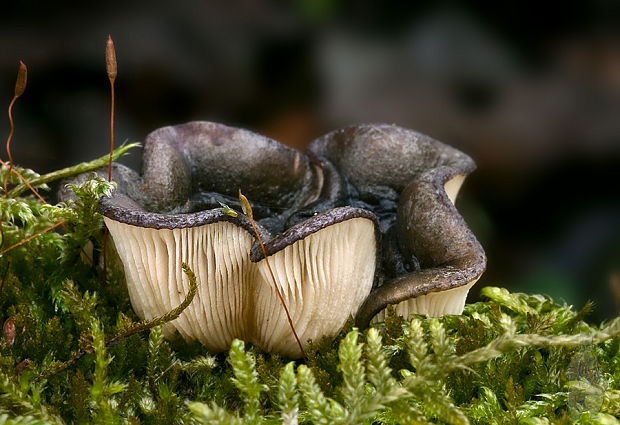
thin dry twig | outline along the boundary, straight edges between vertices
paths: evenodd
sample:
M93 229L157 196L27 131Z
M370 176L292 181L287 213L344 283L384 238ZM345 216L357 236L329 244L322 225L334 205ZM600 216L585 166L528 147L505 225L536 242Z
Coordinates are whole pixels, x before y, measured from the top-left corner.
M61 220L61 221L40 231L33 235L20 241L5 249L0 252L0 257L1 257L8 252L17 247L28 242L37 237L45 233L54 229L55 228L65 224L67 220Z
M33 192L33 194L45 204L47 203L38 192L25 177L24 177L15 169L4 161L0 160L0 164L6 168L10 170L7 175L11 172L17 176L22 181L25 186ZM11 196L11 192L6 193L7 198Z
M256 235L264 255L266 264L269 272L276 292L285 311L291 329L305 361L307 361L307 357L294 326L288 309L277 283L268 259L267 253L260 235L257 229L253 218L253 214L251 206L247 198L239 191L239 198L244 214L248 217Z
M165 324L179 317L182 312L188 307L193 300L197 292L197 279L194 273L186 263L182 263L182 268L190 283L190 288L182 303L172 310L162 316L149 320L132 323L114 335L106 339L105 346L111 347L116 345L125 339L137 334L151 329L151 328ZM52 367L46 371L42 372L36 379L38 380L45 379L58 374L72 366L81 358L87 354L91 354L95 351L91 343L75 351L69 359Z

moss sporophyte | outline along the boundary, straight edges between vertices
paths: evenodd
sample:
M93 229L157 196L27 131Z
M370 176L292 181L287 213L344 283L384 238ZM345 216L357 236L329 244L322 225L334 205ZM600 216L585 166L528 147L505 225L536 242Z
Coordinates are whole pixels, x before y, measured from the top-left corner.
M9 109L11 128L1 172L6 196L1 197L0 321L4 324L0 341L0 424L128 423L381 424L439 423L460 424L616 424L620 413L620 317L600 326L585 322L591 303L579 311L544 296L511 293L501 288L482 288L483 302L465 305L465 295L486 267L485 253L453 205L464 177L475 168L472 160L463 153L412 130L384 124L362 125L338 130L313 141L305 154L248 131L208 122L196 122L159 129L146 137L142 174L110 162L110 155L43 175L15 165L9 149L14 129L12 106L25 89L25 65L20 67L14 98ZM63 202L50 206L40 194L52 180L74 179L61 189ZM115 53L109 37L106 49L106 65L112 91L117 73ZM113 150L112 161L128 151L135 143ZM109 226L112 243L105 244L103 221ZM110 127L112 151L114 127L112 105Z

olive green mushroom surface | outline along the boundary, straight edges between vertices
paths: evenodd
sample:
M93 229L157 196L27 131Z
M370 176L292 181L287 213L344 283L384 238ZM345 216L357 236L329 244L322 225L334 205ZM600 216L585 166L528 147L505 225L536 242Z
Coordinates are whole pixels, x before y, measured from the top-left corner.
M277 294L266 261L247 216L222 209L222 203L241 212L236 195L239 189L250 199L258 229L277 284L302 343L336 334L351 315L363 326L382 318L386 307L392 303L399 314L461 314L468 290L483 272L486 264L484 251L455 208L454 200L465 177L476 167L471 159L457 150L412 130L384 124L358 125L335 131L312 142L305 154L248 131L208 122L194 122L155 130L146 138L141 175L123 166L114 166L113 175L119 186L113 197L101 199L100 209L124 267L132 305L139 316L148 319L165 313L179 304L190 286L179 265L186 261L200 279L196 298L178 319L166 325L167 336L177 332L185 339L197 339L214 351L227 350L234 337L250 341L268 351L277 351L294 358L301 355Z

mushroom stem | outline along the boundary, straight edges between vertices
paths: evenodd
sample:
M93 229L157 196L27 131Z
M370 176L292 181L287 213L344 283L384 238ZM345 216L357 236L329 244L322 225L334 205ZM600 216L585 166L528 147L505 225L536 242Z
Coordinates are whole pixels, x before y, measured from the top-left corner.
M292 321L290 314L277 283L269 262L266 250L261 237L254 222L252 210L251 206L247 198L242 194L239 188L239 197L244 214L247 216L251 224L256 235L264 255L264 258L269 272L277 295L285 311L290 326L305 362L307 357Z

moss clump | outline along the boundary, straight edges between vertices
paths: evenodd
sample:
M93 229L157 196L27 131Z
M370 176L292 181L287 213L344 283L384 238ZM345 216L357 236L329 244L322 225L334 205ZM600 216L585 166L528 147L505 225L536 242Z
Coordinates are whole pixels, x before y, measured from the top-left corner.
M105 273L102 268L103 227L95 208L99 198L112 188L107 182L95 178L73 188L79 200L68 204L44 205L39 199L13 191L14 196L0 199L2 223L2 250L63 220L63 232L46 232L0 257L0 322L9 322L0 341L0 424L95 423L162 424L185 423L316 423L385 424L424 423L475 424L616 423L620 412L620 318L599 326L584 321L591 304L578 311L540 295L514 294L500 288L484 288L485 301L466 306L463 315L432 319L415 317L408 321L389 313L385 321L362 333L348 324L336 341L318 341L310 346L307 363L290 361L235 340L228 354L211 355L202 345L164 340L160 325L180 312L184 305L164 317L148 323L139 323L131 308L121 272L109 264ZM36 173L20 170L24 175L40 180Z

